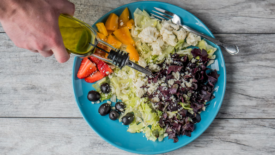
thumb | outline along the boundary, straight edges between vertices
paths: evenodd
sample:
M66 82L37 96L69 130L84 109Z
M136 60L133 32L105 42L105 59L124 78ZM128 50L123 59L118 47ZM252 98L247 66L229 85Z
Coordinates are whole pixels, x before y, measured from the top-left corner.
M60 30L59 31L58 22L55 27L56 27L56 34L57 34L52 45L52 48L51 49L53 53L54 54L56 59L59 63L63 63L67 61L70 57L69 54L66 49L64 45Z
M67 60L71 57L70 56L65 48L63 44L59 44L61 45L57 45L53 48L52 49L53 52L57 61L60 63L65 63L63 62L69 61Z
M59 0L61 1L57 1L59 2L55 1L56 2L58 3L56 5L59 12L59 13L64 14L70 15L73 16L75 11L75 7L74 3L72 3L67 0Z

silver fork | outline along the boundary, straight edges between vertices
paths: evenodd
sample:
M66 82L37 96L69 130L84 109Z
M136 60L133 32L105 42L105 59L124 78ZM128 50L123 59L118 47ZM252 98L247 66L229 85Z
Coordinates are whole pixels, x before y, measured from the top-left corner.
M170 19L173 23L179 25L183 28L190 32L202 37L214 43L219 46L222 46L229 54L234 55L240 52L238 46L230 44L227 44L223 43L216 39L208 36L193 29L185 25L183 25L181 24L181 20L179 16L168 11L155 7L154 7L157 11L152 11L156 14L151 13L151 15L157 18L164 20ZM157 12L158 10L160 12ZM157 14L159 15L156 15Z

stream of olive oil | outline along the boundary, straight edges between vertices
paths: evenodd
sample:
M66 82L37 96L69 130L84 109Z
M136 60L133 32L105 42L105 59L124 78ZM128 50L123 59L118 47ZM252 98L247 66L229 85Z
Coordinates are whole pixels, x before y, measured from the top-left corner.
M70 16L64 15L60 15L59 18L59 26L63 41L64 44L67 50L71 53L84 55L88 53L94 49L94 46L90 45L89 43L90 43L94 44L95 40L95 36L93 32L87 27L83 24L74 18Z

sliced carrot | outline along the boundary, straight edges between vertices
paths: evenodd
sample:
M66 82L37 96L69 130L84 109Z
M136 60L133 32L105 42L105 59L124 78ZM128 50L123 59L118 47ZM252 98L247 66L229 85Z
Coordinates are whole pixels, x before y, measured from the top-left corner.
M130 29L132 28L134 24L134 20L133 19L129 20L126 24L126 26L129 30Z
M107 40L106 36L99 32L97 32L97 35L101 40L106 41Z
M118 29L115 31L113 33L117 39L121 42L126 45L134 45L134 41L131 36L129 29L127 27L123 27L123 28Z
M126 49L126 52L130 53L129 54L130 61L131 60L138 61L139 59L139 55L135 47L131 45L128 45Z
M109 35L107 40L107 44L108 43L116 48L120 48L122 44L121 42L116 39L113 35Z
M104 24L105 23L100 22L96 24L96 26L99 32L106 36L108 35L107 29L106 28Z
M119 28L126 26L126 25L129 20L129 11L127 7L126 7L122 13L121 14L119 18L119 22L118 25L119 23Z
M105 23L105 26L107 30L111 31L115 31L118 27L118 16L116 14L112 13L111 13Z

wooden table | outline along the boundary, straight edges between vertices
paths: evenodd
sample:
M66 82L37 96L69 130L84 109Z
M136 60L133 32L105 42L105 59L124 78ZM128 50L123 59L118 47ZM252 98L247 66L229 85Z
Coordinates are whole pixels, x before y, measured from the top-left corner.
M235 57L223 52L227 69L227 87L224 100L218 116L208 129L198 138L186 146L167 154L175 155L186 154L215 154L219 155L226 154L275 154L275 54L275 1L271 0L254 1L248 0L167 0L165 1L186 9L202 20L211 30L215 36L225 42L239 45L240 53ZM88 125L83 119L74 99L71 79L73 59L64 64L57 63L54 57L46 58L15 46L0 27L0 50L1 54L0 61L0 155L23 154L83 154L126 155L130 154L111 145L99 137ZM91 25L100 17L112 9L136 0L73 0L76 6L75 16Z

